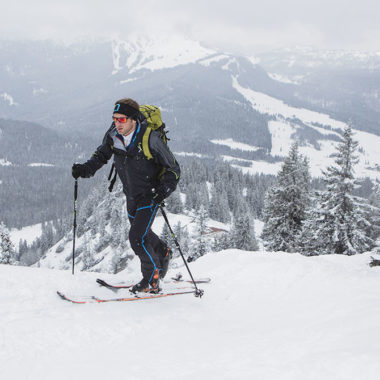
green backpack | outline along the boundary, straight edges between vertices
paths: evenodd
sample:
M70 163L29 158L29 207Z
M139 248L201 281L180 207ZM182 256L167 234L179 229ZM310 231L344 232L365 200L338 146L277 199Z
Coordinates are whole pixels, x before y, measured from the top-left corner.
M151 105L142 105L139 109L142 114L144 115L147 120L148 124L146 131L143 136L142 141L142 147L144 155L146 156L148 160L152 159L153 157L150 151L149 146L149 137L152 130L159 131L161 139L167 144L168 139L166 135L165 129L165 125L162 121L161 115L161 111L159 107Z

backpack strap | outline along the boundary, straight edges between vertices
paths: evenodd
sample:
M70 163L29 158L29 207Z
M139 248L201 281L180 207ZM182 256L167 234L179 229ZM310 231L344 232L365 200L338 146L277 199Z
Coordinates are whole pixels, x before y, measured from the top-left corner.
M150 151L149 146L149 139L152 128L148 126L145 131L142 140L142 147L144 155L146 156L148 160L153 159L153 157Z
M109 192L112 192L113 188L117 178L117 174L116 170L113 178L112 179L112 181L111 178L113 173L114 167L115 169L115 165L113 162L111 169L110 174L109 172L108 180L111 181L110 184L108 188Z

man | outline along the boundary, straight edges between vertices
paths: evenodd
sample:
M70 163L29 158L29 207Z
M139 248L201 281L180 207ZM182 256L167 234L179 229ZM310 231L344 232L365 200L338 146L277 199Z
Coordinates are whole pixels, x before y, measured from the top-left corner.
M88 161L83 164L74 164L72 168L72 174L75 179L79 177L88 178L92 176L114 155L114 162L116 171L121 180L127 200L127 207L128 215L131 225L129 236L130 243L132 248L141 261L142 280L131 288L131 292L149 292L156 293L160 292L159 279L165 277L172 253L168 246L150 229L160 204L175 190L180 176L180 168L174 156L156 131L152 131L149 136L149 146L153 159L148 159L145 155L142 148L142 139L147 127L147 120L139 110L139 104L132 99L125 98L116 102L113 114L113 123L105 135L102 143Z

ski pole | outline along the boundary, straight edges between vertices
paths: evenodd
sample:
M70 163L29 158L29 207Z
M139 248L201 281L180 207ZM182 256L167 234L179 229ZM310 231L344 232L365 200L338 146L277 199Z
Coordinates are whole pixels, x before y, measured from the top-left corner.
M162 205L159 205L162 214L169 229L172 237L179 252L184 262L192 281L195 288L195 296L197 297L201 297L204 293L204 291L198 288L194 279L187 263L185 259L177 239L171 227L169 222L165 211Z
M74 213L73 232L73 245L72 264L72 273L74 276L74 271L75 253L75 241L76 237L77 217L77 208L78 188L78 179L75 179L74 192Z

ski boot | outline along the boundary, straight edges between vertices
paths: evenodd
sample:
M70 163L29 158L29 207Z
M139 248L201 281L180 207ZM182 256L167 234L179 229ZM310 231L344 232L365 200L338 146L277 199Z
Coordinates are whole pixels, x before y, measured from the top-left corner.
M150 283L150 287L149 292L155 294L159 293L161 290L161 288L159 286L159 282L160 278L159 271L156 269L154 273L153 278Z
M166 276L169 266L170 260L172 259L173 255L173 254L172 250L168 247L165 252L164 256L162 259L162 268L160 272L160 278L162 279Z
M143 278L140 282L134 285L130 290L130 292L135 294L139 292L145 292L145 293L149 292L149 284L148 280L147 280Z
M145 293L151 293L156 294L158 293L162 290L159 286L159 273L157 269L156 269L153 276L152 280L150 282L144 278L138 283L133 286L130 291L130 292L135 294L140 292Z

